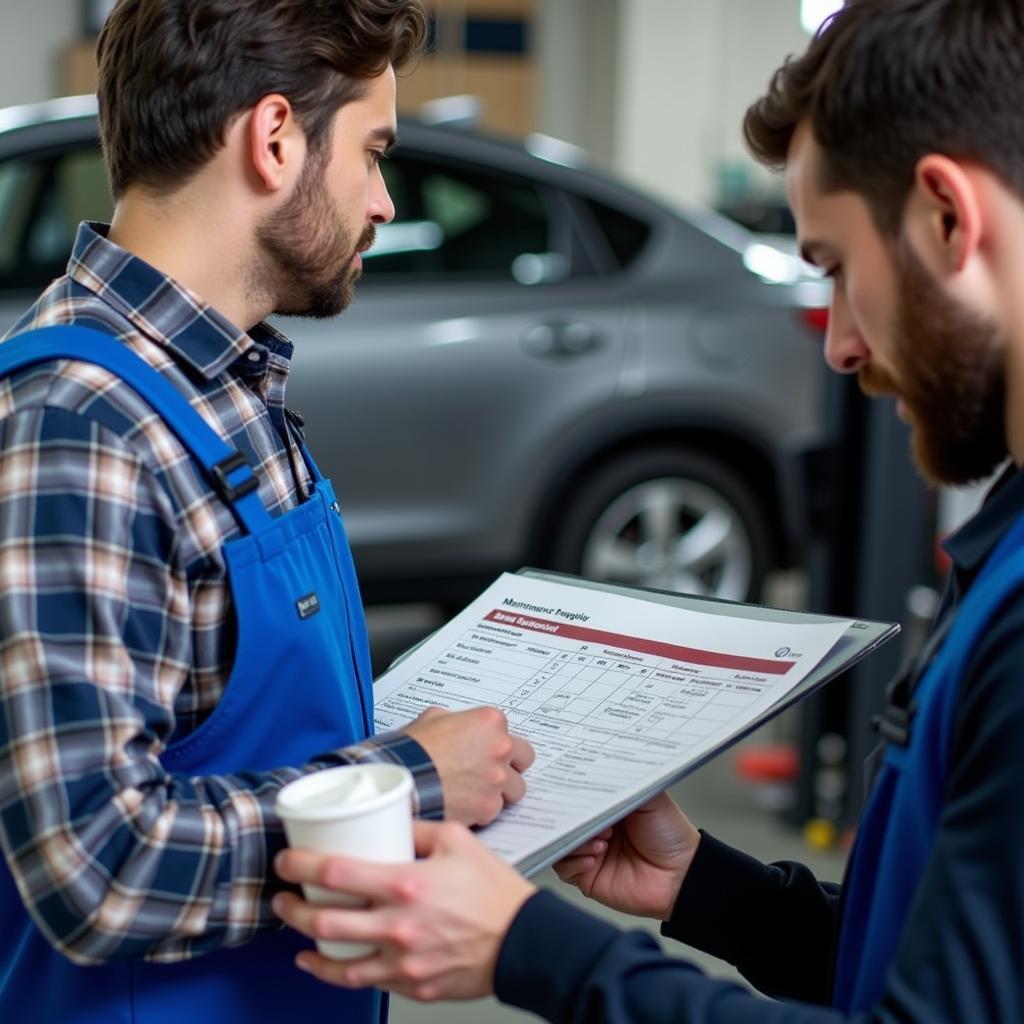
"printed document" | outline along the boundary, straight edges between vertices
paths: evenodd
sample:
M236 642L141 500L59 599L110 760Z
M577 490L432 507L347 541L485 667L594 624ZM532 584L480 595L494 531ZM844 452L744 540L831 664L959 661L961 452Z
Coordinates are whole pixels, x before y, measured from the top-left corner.
M511 863L532 874L762 722L798 688L855 625L852 621L756 609L690 598L685 608L672 598L626 588L602 587L559 576L504 574L451 621L381 677L375 684L375 718L378 731L402 726L430 705L455 710L486 704L503 709L511 730L528 738L536 750L536 761L526 774L528 791L521 803L507 807L495 822L480 831L481 839Z

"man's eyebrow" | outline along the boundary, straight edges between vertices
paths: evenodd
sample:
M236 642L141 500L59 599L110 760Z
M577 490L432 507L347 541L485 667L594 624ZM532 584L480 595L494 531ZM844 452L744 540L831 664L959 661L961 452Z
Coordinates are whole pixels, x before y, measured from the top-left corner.
M369 141L384 142L386 150L392 149L397 143L397 135L394 129L382 126L374 129L370 132Z

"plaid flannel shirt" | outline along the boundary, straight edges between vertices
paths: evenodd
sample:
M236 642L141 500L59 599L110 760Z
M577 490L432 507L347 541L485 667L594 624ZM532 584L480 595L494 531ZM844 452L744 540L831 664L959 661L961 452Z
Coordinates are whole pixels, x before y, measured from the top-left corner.
M377 736L304 765L263 773L183 779L164 772L157 757L169 743L191 732L217 707L232 667L236 628L221 547L240 533L236 521L175 437L127 385L95 365L62 359L21 370L0 383L0 839L7 865L34 920L55 947L82 964L127 957L171 961L251 940L259 931L279 926L268 905L277 885L270 865L284 838L272 805L281 786L314 767L363 761L402 762L414 772L420 816L441 816L441 791L435 768L419 744L399 732ZM284 394L292 345L265 323L245 334L180 285L108 240L102 225L81 225L66 276L55 281L10 333L57 324L91 326L116 336L176 386L210 425L257 468L261 498L273 517L308 498L313 486L285 411Z

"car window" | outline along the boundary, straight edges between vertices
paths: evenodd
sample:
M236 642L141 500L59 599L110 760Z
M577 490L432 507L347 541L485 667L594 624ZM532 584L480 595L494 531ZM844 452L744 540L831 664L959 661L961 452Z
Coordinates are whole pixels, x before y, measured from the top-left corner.
M38 169L23 161L8 161L0 165L0 275L7 273L17 265L21 242L28 217L30 204L25 202L24 197L35 190L36 186L32 180Z
M628 267L643 250L651 234L650 225L616 208L590 198L582 200L596 223L600 234L612 255L616 264L621 267Z
M109 220L112 209L102 157L97 148L91 147L0 162L0 289L40 289L64 271L79 222L83 220Z
M416 277L454 276L514 280L528 285L561 278L568 272L568 257L553 250L550 218L540 188L529 180L474 167L457 167L401 152L383 165L383 173L397 212L394 223L378 227L377 244L365 256L374 275L389 274Z

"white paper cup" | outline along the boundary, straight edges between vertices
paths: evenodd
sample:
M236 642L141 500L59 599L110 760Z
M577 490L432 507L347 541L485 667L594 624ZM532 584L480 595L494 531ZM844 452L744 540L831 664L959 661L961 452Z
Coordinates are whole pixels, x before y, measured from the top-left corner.
M413 778L407 768L391 764L362 764L327 769L307 775L285 786L277 796L276 810L283 823L289 846L378 862L401 862L414 860L412 804ZM306 884L302 890L310 903L337 906L361 906L363 901L340 892ZM363 943L317 941L318 949L327 957L345 959L371 954L376 947Z

